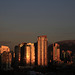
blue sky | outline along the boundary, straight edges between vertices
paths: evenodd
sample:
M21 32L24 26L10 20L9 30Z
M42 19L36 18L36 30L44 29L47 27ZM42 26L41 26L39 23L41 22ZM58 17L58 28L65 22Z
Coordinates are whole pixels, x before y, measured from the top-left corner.
M17 43L22 42L36 42L37 40L37 36L42 35L47 35L48 39L49 42L53 42L65 40L75 40L75 0L0 0L0 41L6 41L19 42Z

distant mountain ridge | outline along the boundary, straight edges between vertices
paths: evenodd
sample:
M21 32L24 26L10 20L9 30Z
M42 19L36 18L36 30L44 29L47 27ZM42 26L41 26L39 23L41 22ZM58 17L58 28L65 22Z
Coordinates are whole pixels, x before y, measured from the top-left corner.
M62 44L60 45L65 44L69 44L70 45L75 44L75 40L66 40L62 41L58 41L57 43Z
M60 44L60 49L63 50L70 50L75 53L75 40L67 40L63 41L60 41L56 43Z
M73 56L75 53L75 40L65 40L63 41L54 42L57 43L60 45L60 52L61 52L63 51L61 50L67 51L68 50L72 51ZM51 59L54 59L52 58L53 52L53 44L50 44L48 47L48 57L49 61ZM61 54L62 53L60 53L60 54Z
M60 45L60 50L66 50L64 51L69 50L70 50L75 53L75 40L66 40L62 41L54 42L57 43ZM50 46L49 44L48 51L52 50L51 51L54 49L53 48L53 44L51 44Z

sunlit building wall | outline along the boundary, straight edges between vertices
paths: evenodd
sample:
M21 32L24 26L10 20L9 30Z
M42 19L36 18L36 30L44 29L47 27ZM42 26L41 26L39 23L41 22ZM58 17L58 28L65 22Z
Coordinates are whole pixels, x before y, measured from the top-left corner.
M1 55L4 51L9 52L10 52L10 48L7 46L1 46L0 49L0 53Z
M4 68L7 69L11 68L12 56L12 54L10 52L10 48L7 46L3 46L3 44L0 48L0 58L1 68L4 69Z
M57 49L57 61L60 61L60 49Z
M30 65L30 46L27 45L26 48L26 64L29 65Z
M60 48L59 44L55 43L54 45L53 43L53 60L56 61L60 61L60 50L59 46Z
M35 50L34 43L27 43L26 50L26 64L34 65L35 63Z
M23 43L19 44L16 48L15 46L15 50L16 54L15 52L15 57L17 61L17 62L21 63L19 65L23 66L24 65L34 65L35 63L35 48L33 43Z
M38 48L38 53L37 51L38 59L38 65L41 66L47 66L47 36L43 35L45 36L39 36L38 39L38 46L37 44Z

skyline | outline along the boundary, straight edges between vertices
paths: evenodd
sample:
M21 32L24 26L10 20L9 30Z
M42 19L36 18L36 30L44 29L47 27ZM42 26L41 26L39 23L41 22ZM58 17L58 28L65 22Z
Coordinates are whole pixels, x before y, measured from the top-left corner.
M63 40L74 40L75 38L75 13L74 15L75 11L75 1L73 0L65 0L67 1L63 0L64 1L56 0L58 1L52 0L46 0L48 1L43 0L39 1L41 0L36 1L34 0L25 1L15 0L16 1L2 0L4 1L0 1L0 11L1 9L0 16L0 41L9 41L17 43L26 42L36 42L38 34L39 36L42 35L47 35L49 43L50 42L55 42Z

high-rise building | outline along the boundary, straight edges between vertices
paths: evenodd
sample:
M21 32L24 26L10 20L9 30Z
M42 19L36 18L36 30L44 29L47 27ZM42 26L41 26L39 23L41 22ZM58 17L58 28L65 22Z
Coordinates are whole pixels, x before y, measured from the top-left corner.
M11 69L12 56L11 51L10 53L10 48L7 46L3 46L3 44L0 48L0 66L1 68L6 70Z
M38 58L38 66L47 66L47 36L45 35L41 36L38 36L38 45L37 43L38 50L37 48L38 52L37 51Z
M60 45L56 43L54 44L53 45L53 61L60 61L60 47L59 49Z
M68 50L66 51L62 50L61 59L61 60L65 62L65 63L72 62L72 51Z
M1 55L1 68L7 70L8 70L12 68L11 66L12 58L12 54L9 52L4 51Z
M10 48L7 46L3 46L3 44L0 48L0 53L1 55L4 51L9 52L10 52Z
M23 44L19 44L19 45L15 47L15 59L17 62L15 63L20 63L19 67L21 64L21 66L26 65L30 65L28 66L36 64L35 63L35 50L34 43L21 43Z
M25 64L25 60L24 57L25 59L26 47L26 43L22 43L17 46L15 46L15 60L16 64L20 63L18 64L23 65Z
M26 63L26 58L25 60L26 54L26 47L27 43L23 43L18 46L20 46L19 49L19 59L21 63L21 65L25 65Z
M34 43L27 43L26 48L26 64L30 65L34 65L35 63L35 50Z
M66 52L66 57L67 63L72 61L72 51L68 50Z

